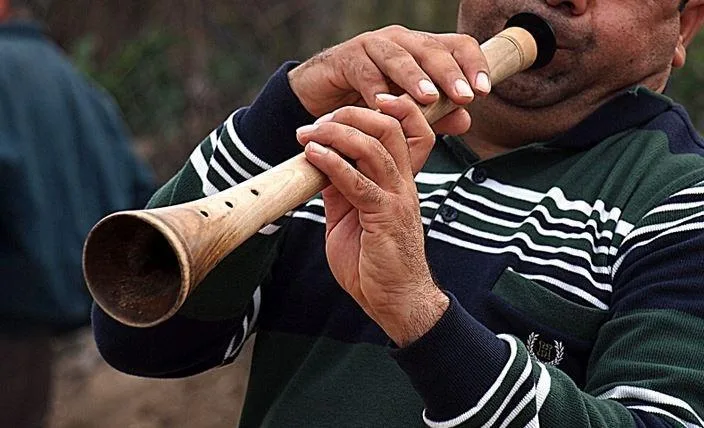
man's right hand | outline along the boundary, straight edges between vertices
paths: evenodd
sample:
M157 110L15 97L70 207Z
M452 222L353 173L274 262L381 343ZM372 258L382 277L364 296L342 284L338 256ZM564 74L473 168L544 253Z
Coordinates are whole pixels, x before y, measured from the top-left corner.
M488 73L488 65L477 41L470 36L458 34L434 34L414 31L395 25L363 34L324 51L289 72L289 80L292 89L308 112L318 117L344 106L353 105L376 108L376 95L382 93L399 94L405 92L409 94L420 104L426 105L438 100L438 86L456 105L467 105L478 95L487 95L491 88ZM435 125L436 132L461 133L469 127L469 114L463 109L459 109Z

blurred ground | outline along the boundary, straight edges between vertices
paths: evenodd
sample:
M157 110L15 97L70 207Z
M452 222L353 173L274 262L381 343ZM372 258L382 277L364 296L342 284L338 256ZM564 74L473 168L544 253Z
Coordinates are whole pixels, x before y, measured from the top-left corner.
M49 428L212 428L237 427L250 363L252 340L247 344L236 364L197 376L180 380L157 380L136 378L119 373L110 367L100 358L89 331L85 331L71 338L58 341L57 350L60 354L58 365L55 371L54 395Z

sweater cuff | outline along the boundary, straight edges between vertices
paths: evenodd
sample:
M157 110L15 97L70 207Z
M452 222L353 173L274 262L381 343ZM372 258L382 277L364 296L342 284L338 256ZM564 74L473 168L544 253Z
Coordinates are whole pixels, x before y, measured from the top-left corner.
M295 130L301 126L314 122L316 118L307 112L290 87L288 76L288 72L297 66L297 62L287 62L281 66L269 80L250 107L241 110L235 113L234 123L238 135L245 145L261 159L272 165L277 165L301 152L303 148L297 143Z
M432 420L450 420L465 412L479 401L497 379L509 358L510 353L507 343L496 336L468 313L451 293L447 293L451 302L445 313L435 326L421 338L406 348L391 351L392 356L409 377L414 387L426 404L426 416Z

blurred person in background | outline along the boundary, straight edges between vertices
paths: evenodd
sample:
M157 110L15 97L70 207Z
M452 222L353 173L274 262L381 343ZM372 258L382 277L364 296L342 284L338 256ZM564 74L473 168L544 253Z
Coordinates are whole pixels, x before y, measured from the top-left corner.
M82 243L91 226L103 216L115 210L142 207L153 190L151 174L131 151L129 137L117 108L109 96L83 77L44 33L41 25L36 19L47 11L49 0L0 0L0 426L18 428L43 426L51 389L52 341L58 335L69 333L89 324L91 299L85 287L81 272Z

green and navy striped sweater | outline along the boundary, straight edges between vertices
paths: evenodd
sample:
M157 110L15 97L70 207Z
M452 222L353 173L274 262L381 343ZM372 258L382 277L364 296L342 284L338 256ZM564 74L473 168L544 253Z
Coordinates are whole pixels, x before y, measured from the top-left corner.
M549 142L532 144L481 162L455 138L440 138L423 171L416 176L429 262L437 281L451 297L451 305L436 327L408 348L394 350L387 337L334 281L324 255L324 206L316 197L251 238L212 272L177 317L151 329L133 329L114 322L95 306L94 326L97 343L106 360L120 370L137 375L168 378L186 376L234 361L246 337L257 332L250 382L241 427L383 427L528 426L561 427L704 426L704 283L704 143L694 131L684 110L668 99L641 87L623 93L569 132ZM183 169L152 198L151 207L174 204L206 196L244 180L298 153L294 129L313 120L293 96L286 77L289 63L274 75L252 106L237 111L196 149Z

